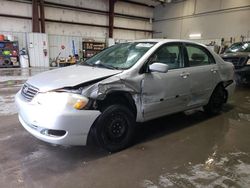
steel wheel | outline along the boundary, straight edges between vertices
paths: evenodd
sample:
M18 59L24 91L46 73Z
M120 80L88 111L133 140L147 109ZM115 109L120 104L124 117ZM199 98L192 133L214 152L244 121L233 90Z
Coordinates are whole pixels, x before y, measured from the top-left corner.
M220 85L216 87L210 98L209 103L205 106L204 107L205 112L212 115L220 113L222 109L224 102L225 104L226 98L226 92L224 88L222 88L224 87Z
M109 151L113 152L121 150L127 147L131 144L133 137L135 129L135 118L133 114L125 107L121 105L112 105L108 107L104 111L100 116L95 124L95 135L97 140L100 145Z

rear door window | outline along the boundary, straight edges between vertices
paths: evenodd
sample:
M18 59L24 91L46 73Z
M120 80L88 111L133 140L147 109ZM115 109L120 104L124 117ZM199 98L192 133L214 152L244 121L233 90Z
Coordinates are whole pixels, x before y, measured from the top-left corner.
M187 56L189 57L187 57L189 64L190 67L198 66L202 66L206 65L213 64L215 63L214 59L210 56L212 56L207 50L200 46L196 45L194 45L186 44Z

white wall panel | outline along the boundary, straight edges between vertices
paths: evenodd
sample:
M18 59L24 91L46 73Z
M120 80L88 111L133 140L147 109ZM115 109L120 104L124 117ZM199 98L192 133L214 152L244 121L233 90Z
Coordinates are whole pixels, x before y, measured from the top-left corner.
M114 29L114 37L115 39L126 40L142 39L148 38L152 38L152 34L147 32L130 31L116 29L115 31Z
M172 20L174 21L169 20L169 21L154 22L153 24L153 28L155 33L153 35L154 38L174 38L179 39L177 38L182 38L181 33L182 35L182 20Z
M45 16L47 19L51 19L63 21L92 24L103 25L108 26L108 15L92 14L94 13L59 8L49 7L45 6ZM107 38L108 28L70 24L50 22L46 21L46 33L55 35L78 36L85 38L92 38L96 39L101 38ZM12 18L0 17L0 31L25 32L32 32L32 25L31 20L24 19ZM0 0L1 14L11 14L20 16L31 17L32 15L32 8L31 4L27 3L15 2L4 0ZM149 7L141 6L123 2L117 1L115 7L115 12L138 16L149 17L153 17L153 9ZM106 0L46 0L49 2L75 6L80 7L108 11L108 1ZM116 17L114 21L115 26L127 28L138 29L152 30L152 23L149 23L149 21L144 21L136 19L130 19L126 18ZM147 38L152 35L150 33L138 32L122 30L123 31L117 31L114 37L118 39L126 38L131 40L139 38Z
M33 67L49 67L49 55L48 42L48 38L47 34L35 33L28 33L27 37L28 49L30 61L30 66ZM44 50L47 50L47 55L44 54Z
M182 15L179 16L186 15L190 15L195 13L195 9L194 4L195 4L195 0L188 0L186 1L182 2L184 3L179 3L183 5L182 10L183 11Z
M250 10L246 10L244 11L236 12L232 12L225 14L212 15L208 15L200 17L189 18L178 20L173 20L158 22L154 22L154 31L162 33L156 33L153 37L182 38L189 38L189 34L194 33L201 33L203 38L208 39L212 38L229 37L234 37L242 35L246 36L250 36L250 23L248 18L250 14Z
M138 5L128 3L120 1L117 1L115 5L115 12L117 13L121 13L131 15L145 17L153 18L153 9L149 7Z
M250 4L250 0L221 0L221 7L222 9L231 8L245 6L249 6Z
M31 30L32 25L31 24L31 20L18 19L12 18L0 17L0 30L4 31L19 32L30 32Z
M153 9L149 7L142 6L128 3L119 1L117 1L115 5L115 12L118 13L126 14L131 15L144 17L153 18ZM150 20L144 21L146 20L126 19L128 18L115 17L114 22L114 26L128 28L137 29L148 30L152 30L152 23L150 23ZM114 38L119 39L131 40L135 39L150 38L152 37L152 33L134 31L118 30L114 30Z
M166 7L161 5L157 6L154 10L154 19L158 20L165 19L173 17L177 17L181 15L182 15L182 11L183 5L180 3L176 4L170 4L166 5Z
M64 4L65 5L71 4L70 5L79 7L95 9L101 10L105 10L108 11L108 0L45 0L49 2Z
M250 4L249 0L245 1L243 0L237 1L225 0L215 0L211 1L201 0L197 0L196 7L193 0L188 0L184 3L180 3L167 5L165 7L159 6L155 9L155 20L156 20L153 24L153 28L155 32L154 37L181 38L188 39L190 33L201 33L203 39L212 39L226 37L237 37L243 35L249 38L250 32L250 11L249 7L238 9L233 9L228 11L224 11L219 8L230 8L248 5ZM183 10L187 6L186 10L190 10L190 14L186 15L184 10L182 15L180 14L181 10L181 5ZM192 2L195 9L195 14L191 13L192 8L188 5L192 4ZM221 10L216 12L210 13L210 11ZM173 12L172 16L166 12ZM164 12L161 17L160 11Z
M200 13L212 11L221 9L221 1L215 0L209 0L211 1L203 0L198 0L196 4L195 14L196 13Z
M1 6L0 13L3 14L9 14L13 15L26 16L31 17L32 13L32 9L30 8L32 8L31 4L17 2L13 2L9 1L0 0L0 8Z
M45 17L49 19L60 20L72 22L86 23L90 24L107 25L108 23L108 17L105 15L100 15L91 13L81 12L71 10L59 9L55 8L47 7L45 13Z
M245 6L249 6L250 4L250 0L209 0L211 1L205 0L198 0L196 6L196 13L201 13L211 11L223 9L227 9L239 7Z
M159 5L154 9L154 19L157 20L168 19L185 16L191 16L196 13L203 13L211 11L224 9L240 7L245 6L249 6L250 4L250 0L195 0L186 0L185 2L179 3L166 4L165 6Z
M117 16L114 20L114 26L126 28L138 29L147 30L152 30L152 22L151 24L148 19L148 21L139 20L135 20L131 21L131 19L122 18L118 17Z
M84 38L105 38L107 34L108 31L107 28L103 28L97 27L87 26L75 25L58 23L46 22L46 32L50 34L59 35L79 36L80 36Z
M172 18L189 15L193 14L194 12L195 7L194 6L195 0L188 0L181 3L176 3L166 4L165 6L161 5L158 5L154 10L154 18L155 20L164 19Z
M192 41L200 43L207 45L208 44L212 41L214 41L217 45L221 45L221 39L219 38L215 39L194 39L190 41Z
M15 2L0 0L0 13L3 14L17 15L20 16L31 17L32 13L31 4ZM4 31L21 32L30 32L31 30L31 20L22 19L10 18L4 17L0 17L0 31Z

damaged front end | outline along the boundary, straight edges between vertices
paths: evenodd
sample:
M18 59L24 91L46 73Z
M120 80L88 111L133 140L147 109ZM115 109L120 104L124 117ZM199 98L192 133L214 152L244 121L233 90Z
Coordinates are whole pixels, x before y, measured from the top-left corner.
M128 79L127 77L123 79L121 76L115 75L116 76L101 78L103 79L94 80L90 82L81 84L71 87L66 87L55 91L64 92L77 94L83 96L88 99L88 103L81 109L90 110L97 110L102 112L108 105L111 105L116 103L125 105L129 107L134 112L136 116L138 121L142 120L141 109L141 84L142 76L136 77L138 78ZM79 105L80 107L82 102L79 98Z

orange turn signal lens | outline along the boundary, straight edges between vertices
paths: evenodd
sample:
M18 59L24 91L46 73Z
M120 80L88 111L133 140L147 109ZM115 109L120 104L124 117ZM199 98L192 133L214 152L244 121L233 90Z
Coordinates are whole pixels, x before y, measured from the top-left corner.
M79 98L75 104L74 103L74 108L78 110L80 110L84 108L87 104L88 101L80 99Z

